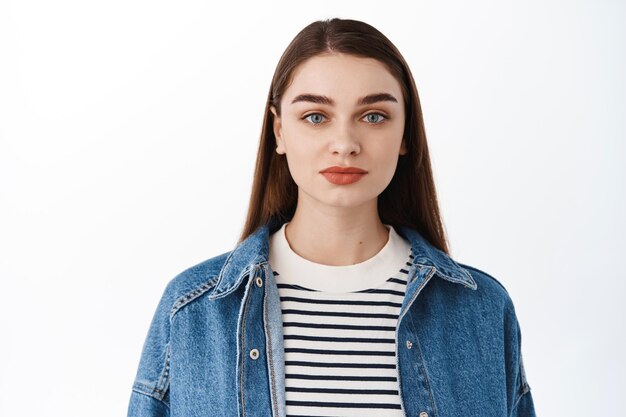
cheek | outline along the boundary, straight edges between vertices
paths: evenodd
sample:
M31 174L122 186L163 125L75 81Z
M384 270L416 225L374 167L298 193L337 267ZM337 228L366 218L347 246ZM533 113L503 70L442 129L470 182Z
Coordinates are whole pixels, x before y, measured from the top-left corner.
M376 162L376 169L380 174L381 178L385 178L385 181L391 180L396 170L399 158L400 146L400 142L396 143L393 143L393 145L379 146L372 150L372 155L378 155L374 157ZM395 139L389 137L389 143Z
M379 172L381 172L381 176L386 178L384 180L390 180L393 176L397 167L398 155L394 155L390 153L387 153L385 158L380 160L378 168Z
M288 158L297 170L298 165L311 165L314 160L320 151L320 145L322 142L319 132L312 132L308 129L296 126L288 125L283 131L283 138Z
M287 150L286 155L290 173L295 182L299 185L303 182L308 180L313 170L313 155L314 151L305 145L303 141L297 141L292 137L286 141L286 146Z

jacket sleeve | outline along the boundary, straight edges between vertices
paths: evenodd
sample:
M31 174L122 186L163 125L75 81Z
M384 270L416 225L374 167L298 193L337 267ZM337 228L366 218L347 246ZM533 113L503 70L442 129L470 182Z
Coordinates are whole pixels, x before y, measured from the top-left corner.
M505 317L505 333L507 338L506 349L507 389L507 393L509 401L509 417L536 417L533 400L530 387L527 380L523 363L522 350L521 342L522 338L521 330L512 301L508 298L507 311Z
M169 377L170 343L170 312L174 303L173 290L173 279L167 285L154 314L144 342L135 379L133 383L127 413L127 417L169 417Z

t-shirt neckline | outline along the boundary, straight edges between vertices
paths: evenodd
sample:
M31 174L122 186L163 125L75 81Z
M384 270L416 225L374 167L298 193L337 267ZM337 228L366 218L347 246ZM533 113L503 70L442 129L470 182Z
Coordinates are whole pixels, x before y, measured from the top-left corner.
M286 222L278 230L270 236L270 265L273 270L277 271L286 284L297 285L318 291L338 293L358 292L381 286L392 276L396 276L409 257L411 244L398 234L391 225L383 224L389 231L388 240L378 253L358 264L336 266L317 263L302 257L290 247L285 234Z

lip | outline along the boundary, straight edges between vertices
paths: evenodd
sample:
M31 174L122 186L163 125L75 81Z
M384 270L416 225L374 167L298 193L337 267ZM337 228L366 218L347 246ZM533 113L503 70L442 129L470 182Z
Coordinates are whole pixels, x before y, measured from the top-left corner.
M346 167L332 166L319 172L330 182L337 185L344 185L353 183L358 181L366 175L368 171L355 167Z
M368 172L364 170L357 167L346 167L336 166L332 166L327 168L319 172L322 173L331 173L352 174L365 174Z

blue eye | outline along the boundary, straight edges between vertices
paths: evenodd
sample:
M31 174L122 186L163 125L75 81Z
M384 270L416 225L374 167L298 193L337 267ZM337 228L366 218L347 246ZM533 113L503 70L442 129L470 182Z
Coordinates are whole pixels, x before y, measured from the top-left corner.
M317 116L316 119L317 121L318 119L319 123L314 121L313 122L312 124L314 125L318 125L321 124L321 118L324 117L324 116L319 113L313 113L304 117L303 119L306 120L310 117L313 116Z
M387 118L386 116L380 113L369 113L362 118L369 118L368 122L375 125L382 124ZM311 125L317 126L322 124L322 119L326 117L319 113L312 113L302 118L304 120L308 120ZM377 116L373 118L369 116Z
M386 117L380 113L370 113L363 117L376 116L378 116L385 119L386 121ZM370 119L368 120L374 124L379 124L383 122L383 120L378 121L378 122L374 120Z

